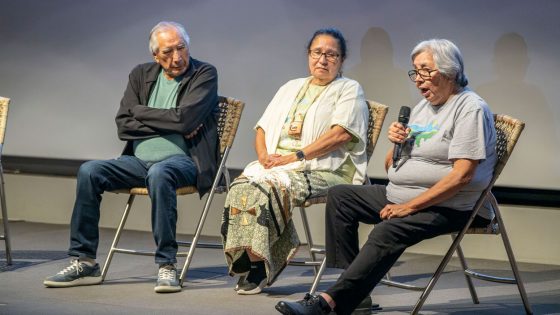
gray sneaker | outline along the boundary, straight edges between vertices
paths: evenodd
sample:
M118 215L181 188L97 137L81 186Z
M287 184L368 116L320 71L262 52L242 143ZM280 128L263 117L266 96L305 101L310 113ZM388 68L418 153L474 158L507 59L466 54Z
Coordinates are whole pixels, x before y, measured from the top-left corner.
M237 290L237 294L242 295L252 295L261 293L263 288L267 285L268 280L267 278L266 267L264 261L257 262L251 262L251 266L249 271L246 277L242 283L238 282ZM240 279L241 282L241 276Z
M242 295L254 295L259 294L261 293L263 288L267 286L267 279L266 277L259 282L258 283L250 282L246 280L241 284L237 287L237 294Z
M235 286L234 291L238 291L240 288L246 284L246 277L248 273L248 272L239 276L238 281Z
M154 289L155 293L170 293L177 292L181 291L181 287L177 278L177 271L176 267L172 264L167 264L169 265L164 265L159 268L158 275L157 283Z
M76 259L72 259L70 265L59 272L55 275L46 278L43 283L47 287L58 287L56 288L100 284L102 281L100 269L97 263L93 266L87 264Z

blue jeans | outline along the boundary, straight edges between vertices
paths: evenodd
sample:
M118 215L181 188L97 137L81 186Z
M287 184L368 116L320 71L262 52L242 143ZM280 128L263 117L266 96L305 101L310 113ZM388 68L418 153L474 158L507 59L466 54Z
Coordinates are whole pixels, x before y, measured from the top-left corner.
M176 255L178 248L176 240L177 207L176 188L196 184L197 169L193 161L189 156L175 155L157 163L147 163L133 156L122 155L118 159L89 161L83 164L78 171L76 199L71 221L70 247L68 252L70 256L87 257L95 259L99 241L99 226L101 194L106 191L136 187L147 187L152 204L151 215L153 236L157 247L155 258L156 264L176 263Z

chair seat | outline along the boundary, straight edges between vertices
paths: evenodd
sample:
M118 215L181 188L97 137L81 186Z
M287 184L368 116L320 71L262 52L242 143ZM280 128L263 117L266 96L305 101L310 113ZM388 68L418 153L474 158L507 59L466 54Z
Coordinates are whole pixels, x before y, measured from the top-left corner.
M322 195L312 196L305 200L303 207L308 207L315 204L322 204L326 203L327 199L327 197L325 193L324 195Z
M134 187L130 189L122 189L110 191L110 192L115 193L121 193L133 195L148 195L148 189L145 187ZM197 192L197 190L195 186L185 186L177 189L176 192L177 195L183 195L192 194Z
M468 229L466 233L469 234L493 234L497 235L500 234L500 231L498 223L493 220L490 224L485 227L472 227Z

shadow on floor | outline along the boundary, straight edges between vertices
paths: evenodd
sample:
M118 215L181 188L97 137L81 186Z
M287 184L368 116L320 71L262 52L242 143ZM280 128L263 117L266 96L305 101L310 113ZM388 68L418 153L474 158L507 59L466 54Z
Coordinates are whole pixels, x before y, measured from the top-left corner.
M12 271L20 268L27 267L51 261L63 259L68 258L67 251L31 250L23 250L21 251L12 251L12 265L7 265L7 262L5 258L5 251L0 251L0 257L4 257L0 262L0 272Z

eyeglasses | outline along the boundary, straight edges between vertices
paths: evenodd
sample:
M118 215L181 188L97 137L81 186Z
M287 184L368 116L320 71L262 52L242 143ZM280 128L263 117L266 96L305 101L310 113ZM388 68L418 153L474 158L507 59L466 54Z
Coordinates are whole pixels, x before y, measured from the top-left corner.
M319 50L311 50L310 49L309 54L311 58L316 60L321 58L321 56L325 55L326 60L333 63L337 61L340 56L340 54L333 52L322 52Z
M437 70L432 70L425 68L421 68L423 69L415 69L408 71L408 75L411 80L414 81L415 81L417 76L419 75L422 79L427 80L431 79L432 78L431 75L432 72L439 71L436 69Z

